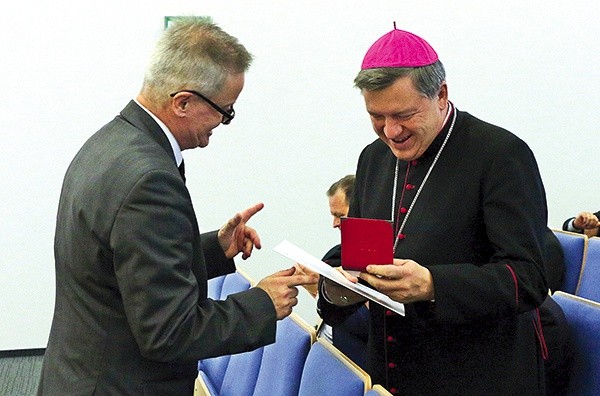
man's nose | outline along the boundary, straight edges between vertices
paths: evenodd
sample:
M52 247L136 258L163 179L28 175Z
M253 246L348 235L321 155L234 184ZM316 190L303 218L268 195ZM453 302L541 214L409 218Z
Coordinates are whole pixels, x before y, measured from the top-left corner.
M341 219L337 217L334 217L333 220L333 228L339 228L341 223Z
M387 138L392 139L396 137L400 134L402 133L403 129L402 125L399 123L390 118L386 118L383 129L384 133Z

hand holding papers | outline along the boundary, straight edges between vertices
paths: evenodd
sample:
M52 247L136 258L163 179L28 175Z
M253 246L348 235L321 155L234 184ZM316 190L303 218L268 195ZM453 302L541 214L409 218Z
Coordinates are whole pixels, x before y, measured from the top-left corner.
M273 248L274 251L296 262L301 264L325 277L330 280L364 297L390 309L399 314L404 315L404 305L391 299L387 296L373 289L358 283L352 283L339 272L327 264L291 243L285 240Z

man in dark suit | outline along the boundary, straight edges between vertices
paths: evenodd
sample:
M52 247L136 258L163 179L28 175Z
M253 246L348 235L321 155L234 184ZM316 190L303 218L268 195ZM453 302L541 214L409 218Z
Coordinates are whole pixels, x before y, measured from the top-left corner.
M366 305L333 328L322 321L318 331L318 336L323 337L332 343L355 363L364 368L364 364L368 334L368 322L369 318L368 309ZM326 192L331 216L333 228L341 229L341 219L348 214L350 199L354 188L355 176L351 174L343 177L332 184ZM337 245L328 251L321 260L335 267L340 266L340 260L336 259L341 245ZM314 297L318 297L318 281L311 285L304 285L305 289ZM313 273L309 269L297 263L296 268L299 273Z
M239 42L206 19L187 17L177 21L164 32L148 68L140 95L128 104L120 114L91 137L79 151L66 172L59 205L55 238L56 288L55 311L39 387L39 394L81 395L85 394L118 395L192 395L198 359L247 351L275 341L276 321L289 315L297 301L297 285L313 282L313 276L295 274L293 268L271 275L246 292L235 294L224 301L207 300L207 279L235 271L234 257L241 252L244 259L250 256L254 247L260 248L259 235L245 223L264 206L260 203L237 214L217 231L200 234L189 193L184 182L181 150L207 146L213 129L222 123L227 125L234 116L233 105L242 89L251 56Z

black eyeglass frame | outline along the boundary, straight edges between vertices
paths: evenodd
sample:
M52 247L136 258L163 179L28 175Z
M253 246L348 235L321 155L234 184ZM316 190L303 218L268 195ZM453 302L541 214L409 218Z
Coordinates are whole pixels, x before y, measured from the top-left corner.
M221 123L224 125L228 125L232 121L235 116L235 111L232 105L229 111L225 110L219 106L202 94L196 91L192 90L181 90L174 93L170 94L171 98L178 94L184 92L193 94L199 97L220 113L223 117Z

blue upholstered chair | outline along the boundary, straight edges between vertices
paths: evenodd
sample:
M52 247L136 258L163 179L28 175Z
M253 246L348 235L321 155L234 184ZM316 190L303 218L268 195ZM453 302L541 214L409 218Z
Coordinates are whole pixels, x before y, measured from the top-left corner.
M330 343L320 338L313 344L308 354L303 371L298 395L303 396L326 395L363 396L367 390L371 389L371 379L369 375L357 365L349 359Z
M271 395L280 396L297 396L299 388L305 361L311 346L316 341L316 330L293 313L277 323L276 343L265 346L254 392L255 396Z
M223 282L219 299L224 300L226 299L228 295L240 292L249 289L252 285L251 280L244 274L238 270L237 272L232 273L225 275Z
M569 374L569 390L568 395L585 396L600 395L600 303L559 291L553 294L552 298L561 306L572 334L574 353L573 363Z
M560 230L552 230L558 238L564 253L565 269L565 273L563 285L559 290L572 294L576 293L587 246L587 236L583 234L579 234Z
M222 383L219 393L220 396L229 396L252 395L254 391L263 354L264 346L252 351L231 355Z
M196 382L196 386L195 395L215 395L227 396L250 395L253 393L261 363L264 348L259 348L252 351L237 354L221 356L203 360L200 364L199 378Z
M578 296L598 302L600 302L600 237L593 237L588 239L586 253L577 290L575 294Z
M204 382L201 384L196 383L196 388L200 388L212 395L218 395L221 391L222 386L230 360L231 355L225 355L216 357L204 359L198 362L199 376L199 381ZM252 282L246 275L238 271L224 276L220 288L220 294L216 296L216 291L219 287L217 282L213 291L215 294L216 299L225 300L228 295L240 292L250 288ZM216 278L208 282L216 280Z
M198 380L203 381L203 388L208 389L207 393L199 393L203 395L218 395L220 391L231 356L232 355L225 355L221 356L200 360L198 366L199 373Z

